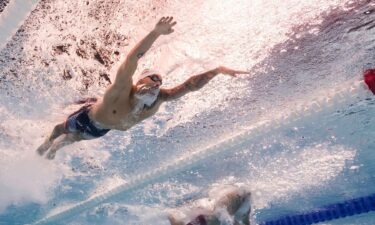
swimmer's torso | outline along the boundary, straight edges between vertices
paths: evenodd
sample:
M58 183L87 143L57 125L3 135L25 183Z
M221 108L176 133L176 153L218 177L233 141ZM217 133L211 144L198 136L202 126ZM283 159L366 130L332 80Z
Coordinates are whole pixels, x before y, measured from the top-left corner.
M130 90L130 93L124 90L120 93L115 93L111 97L111 92L107 92L103 99L99 99L91 108L89 114L92 119L101 124L104 128L120 130L124 131L129 129L136 124L149 117L155 114L159 107L160 107L161 101L157 100L152 106L141 106L137 105L136 98L135 100L134 95Z

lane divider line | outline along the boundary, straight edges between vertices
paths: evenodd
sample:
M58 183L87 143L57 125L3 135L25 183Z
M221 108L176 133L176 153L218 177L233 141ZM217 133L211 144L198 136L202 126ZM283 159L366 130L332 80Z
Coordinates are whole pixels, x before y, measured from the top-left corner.
M39 0L11 0L8 4L4 9L4 10L0 15L0 50L6 46L6 45L24 22L32 11L36 6Z

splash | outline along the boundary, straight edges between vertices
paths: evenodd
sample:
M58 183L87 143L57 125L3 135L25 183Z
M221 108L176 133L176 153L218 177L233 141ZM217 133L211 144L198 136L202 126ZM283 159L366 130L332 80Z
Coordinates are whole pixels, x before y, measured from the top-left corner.
M3 212L9 205L20 206L30 203L34 203L45 204L53 195L54 187L58 185L63 176L61 168L54 163L41 158L32 151L18 152L13 151L12 155L1 152L0 163L0 212Z
M256 182L251 182L250 186L254 189L255 198L257 199L255 208L266 208L273 202L281 201L286 201L294 195L310 189L320 187L325 185L331 180L342 172L346 167L348 162L352 161L356 155L356 150L345 147L340 145L332 146L322 143L302 150L297 153L284 155L280 155L274 156L275 160L270 160L268 165L264 167L258 177L253 180ZM272 181L272 185L270 185L270 181Z

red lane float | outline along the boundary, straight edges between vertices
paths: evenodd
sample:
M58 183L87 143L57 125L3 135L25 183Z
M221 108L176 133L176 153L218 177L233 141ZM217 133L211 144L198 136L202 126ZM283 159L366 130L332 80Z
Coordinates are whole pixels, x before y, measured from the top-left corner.
M369 69L364 72L364 80L368 87L372 92L375 96L375 69Z

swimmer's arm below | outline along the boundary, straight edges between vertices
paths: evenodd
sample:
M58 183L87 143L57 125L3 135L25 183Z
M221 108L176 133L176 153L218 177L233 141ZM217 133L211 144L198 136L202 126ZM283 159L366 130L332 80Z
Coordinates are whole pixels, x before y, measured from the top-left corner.
M199 90L201 88L208 83L211 79L215 77L218 73L217 69L214 69L201 74L195 75L191 77L183 83L173 88L169 89L161 89L160 91L160 95L161 99L165 101L169 101L177 99L190 92Z
M233 70L222 66L221 66L217 68L206 72L201 74L196 75L191 77L183 83L171 89L161 89L160 94L161 100L165 101L169 101L177 99L190 92L199 90L200 89L204 86L209 83L210 80L220 73L232 76L236 76L238 74L248 74L248 72L244 71Z

